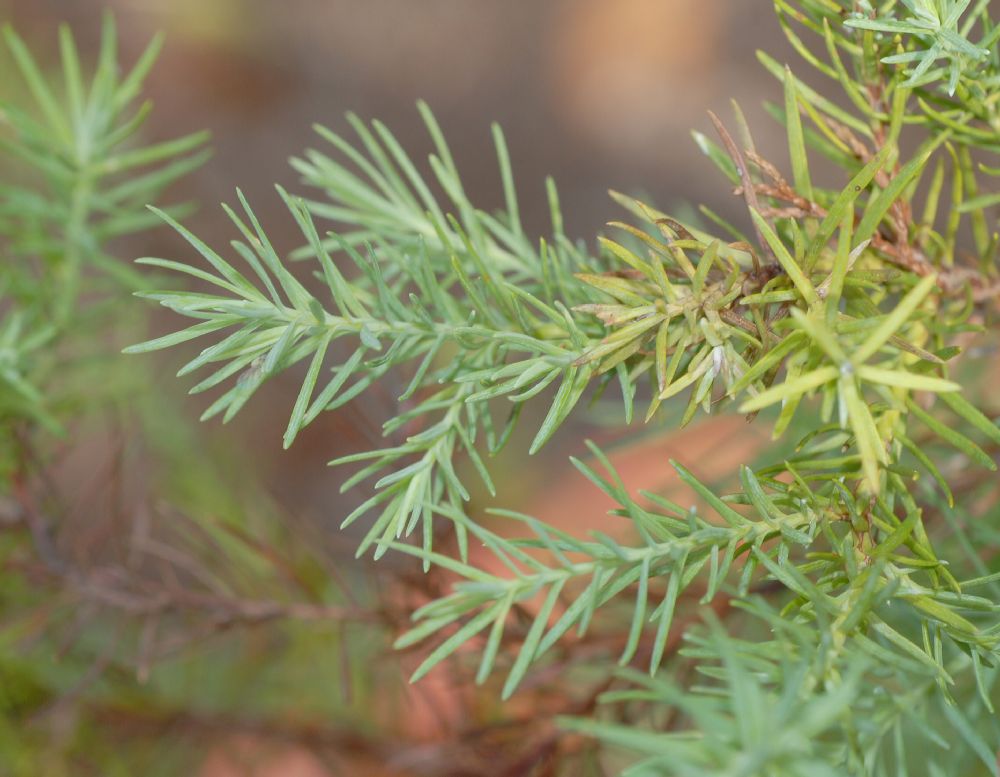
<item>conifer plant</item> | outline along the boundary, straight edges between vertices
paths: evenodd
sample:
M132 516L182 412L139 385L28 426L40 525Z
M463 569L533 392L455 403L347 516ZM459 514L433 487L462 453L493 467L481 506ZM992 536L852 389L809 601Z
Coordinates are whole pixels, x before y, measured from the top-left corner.
M361 526L358 556L409 555L450 581L447 592L416 610L395 646L423 652L413 683L447 662L468 681L489 684L503 700L552 676L598 679L596 697L558 721L566 736L581 734L624 758L624 775L862 776L999 774L1000 506L997 499L1000 403L987 384L1000 294L995 179L1000 173L1000 33L986 0L774 0L777 21L803 62L790 67L760 52L779 99L767 106L787 146L787 158L762 157L739 107L694 141L746 208L731 224L708 209L677 218L623 194L611 194L622 214L592 246L565 234L555 184L547 181L552 233L539 239L524 232L505 137L493 128L505 207L491 214L470 203L442 132L425 105L418 106L435 148L424 173L383 124L350 117L351 138L317 127L321 146L291 160L303 183L301 193L278 192L301 233L300 245L276 246L243 194L226 211L237 239L225 249L207 245L167 212L153 210L191 244L188 256L138 259L141 265L192 279L140 295L194 322L125 350L140 354L196 341L203 347L180 371L200 374L191 392L215 392L202 417L230 421L271 377L292 370L302 381L282 442L289 448L303 428L395 374L404 382L396 413L384 423L385 445L331 461L344 489L367 483L368 496L337 523ZM697 506L625 489L608 456L595 446L572 464L617 503L606 533L580 536L496 506L485 512L470 495L482 490L504 503L490 476L491 456L523 439L514 432L527 405L542 405L524 447L533 455L605 390L620 399L623 426L694 424L704 414L735 413L771 430L774 440L761 465L740 466L724 493L696 479L697 461L669 461ZM573 651L598 623L620 628L619 653ZM28 404L31 394L8 369L5 384ZM15 333L10 358L38 344Z

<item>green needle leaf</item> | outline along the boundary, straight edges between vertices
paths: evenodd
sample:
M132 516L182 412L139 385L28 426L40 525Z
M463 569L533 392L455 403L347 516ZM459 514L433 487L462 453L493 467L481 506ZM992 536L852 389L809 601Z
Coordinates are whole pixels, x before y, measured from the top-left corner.
M785 272L792 281L807 304L811 306L819 303L820 299L815 288L766 220L755 210L751 210L751 214L760 231L781 265Z

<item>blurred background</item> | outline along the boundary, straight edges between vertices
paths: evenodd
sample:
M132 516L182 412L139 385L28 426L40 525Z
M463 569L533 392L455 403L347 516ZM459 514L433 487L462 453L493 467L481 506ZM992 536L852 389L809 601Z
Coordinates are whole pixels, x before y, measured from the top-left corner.
M7 15L27 37L55 53L54 23L68 21L84 46L96 43L101 9L113 8L122 33L124 61L137 54L156 31L166 32L168 45L148 89L158 108L157 128L164 133L207 126L217 138L217 157L195 180L192 193L206 203L228 198L237 184L256 197L269 195L272 182L292 180L284 160L315 141L310 127L315 121L342 130L345 111L382 119L415 152L428 145L413 106L418 97L430 103L450 140L469 189L486 204L500 201L488 135L491 120L503 125L522 186L526 212L542 227L542 176L552 173L561 185L570 232L590 236L609 216L607 188L642 189L663 205L681 196L724 208L726 198L688 140L691 127L707 130L706 109L723 112L730 97L738 98L753 120L764 94L775 95L769 77L755 64L754 49L767 48L781 61L788 50L771 13L750 0L512 0L505 2L374 0L110 0L5 0Z
M70 24L85 60L92 60L99 38L101 11L110 7L118 21L123 63L133 62L157 30L167 33L166 48L146 87L156 107L146 136L163 139L204 128L213 132L214 158L175 189L175 197L200 203L186 224L212 245L224 246L233 234L217 203L233 200L237 185L248 195L280 251L291 251L301 239L274 191L274 182L297 188L288 158L317 143L313 122L346 132L345 111L384 121L416 159L425 157L430 145L414 103L426 99L443 127L472 201L487 210L502 202L489 124L502 124L510 149L526 227L540 235L548 231L543 179L552 174L559 186L568 233L591 243L607 221L623 216L606 195L609 187L642 196L666 211L701 202L743 224L744 209L689 137L692 127L710 134L707 109L728 117L730 97L740 100L763 154L785 165L782 141L760 104L781 97L779 88L755 60L754 49L765 48L780 61L795 62L770 10L750 0L516 0L484 2L429 0L0 0L0 18L11 21L43 62L57 63L56 24ZM476 739L491 720L518 718L518 707L501 711L433 676L415 691L401 683L407 663L389 679L371 677L373 651L388 649L385 636L360 637L345 668L323 647L343 638L340 628L306 621L280 638L239 633L220 646L218 635L169 651L170 661L125 672L142 688L131 702L105 710L88 724L150 736L185 752L175 763L159 752L145 761L126 760L126 773L200 774L206 777L445 774L441 762L450 759L448 774L500 774L480 765L493 752L516 752L511 742ZM287 453L279 443L301 376L293 370L257 395L236 424L195 427L186 440L220 465L222 490L254 482L254 510L265 510L302 544L333 548L306 573L323 578L331 568L366 590L383 584L330 531L364 491L338 494L339 473L324 464L337 455L372 446L392 394L369 396L311 426ZM566 453L581 453L583 435L614 441L610 425L600 415L560 435L538 461L524 462L522 445L498 464L501 502L580 532L604 524L604 503L566 464ZM617 450L616 459L631 487L662 487L665 458L676 455L707 481L725 477L760 444L758 433L738 418L719 417L672 436L652 428L639 443ZM173 352L158 363L157 388L173 394L182 416L194 421L206 405L204 397L189 398L173 375L182 360ZM118 253L188 259L190 251L165 229ZM98 477L74 511L91 519L108 485ZM64 475L79 480L93 468L93 442ZM135 655L171 636L153 628L139 633ZM151 686L168 713L158 718L145 696ZM87 672L104 672L112 661L101 651ZM246 505L219 503L218 510L240 516ZM473 740L478 762L458 746ZM516 758L502 773L520 777Z

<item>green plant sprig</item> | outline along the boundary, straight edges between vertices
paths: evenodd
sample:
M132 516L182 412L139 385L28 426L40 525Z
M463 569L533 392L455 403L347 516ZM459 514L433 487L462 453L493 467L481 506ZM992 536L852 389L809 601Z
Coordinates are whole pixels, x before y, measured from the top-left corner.
M310 364L285 437L399 369L407 382L399 413L385 425L391 444L337 461L363 465L343 486L377 476L372 495L346 521L377 513L360 549L408 553L456 578L451 593L421 608L399 646L436 640L416 678L485 635L476 677L483 683L504 660L503 646L519 638L501 694L511 695L534 663L600 619L629 624L620 661L649 667L653 678L613 698L681 708L695 728L691 736L633 730L599 720L566 724L644 754L634 774L692 773L906 774L915 761L903 747L935 724L947 725L995 774L995 749L982 745L995 697L1000 625L995 576L976 555L972 539L993 536L957 523L953 474L972 465L995 471L1000 427L967 397L959 335L988 334L997 297L997 237L985 212L998 198L981 185L998 171L972 161L997 150L995 26L984 3L944 0L868 5L834 0L776 0L778 19L796 51L843 90L845 102L818 91L765 53L760 62L781 82L783 102L768 109L784 128L790 174L759 153L738 105L734 135L712 114L719 142L698 134L695 141L746 203L746 230L704 209L704 220L679 220L626 196L614 195L635 220L614 223L593 255L566 238L553 195L553 239L537 243L524 236L503 135L495 133L506 207L486 215L468 200L440 128L421 105L435 148L426 180L385 126L350 119L357 143L321 129L339 156L312 151L293 163L314 194L304 201L282 194L306 241L294 256L312 263L320 295L295 278L244 203L251 226L232 216L245 239L233 247L255 273L253 281L175 224L212 267L211 272L162 259L147 262L191 275L222 291L154 293L151 298L199 323L131 350L148 350L225 332L181 371L222 363L196 391L241 375L208 412L231 418L267 378L307 358ZM606 459L607 478L578 463L585 475L615 499L640 541L574 537L523 515L500 512L530 529L530 538L508 540L473 518L452 458L466 455L492 491L486 457L506 443L521 406L551 386L555 394L528 450L534 454L575 411L585 393L619 383L628 424L641 390L648 396L647 422L669 401L687 392L681 423L724 408L763 418L778 439L802 429L794 451L767 465L741 468L741 489L722 498L678 465L678 475L712 511L711 519L655 496L630 497ZM674 612L725 596L768 633L757 641L715 636L664 663ZM680 699L671 681L683 659L714 682ZM468 551L470 538L484 545L510 574L487 573ZM458 559L433 544L435 516L454 527ZM316 392L334 341L350 342L350 354ZM500 399L514 404L503 433L494 433L493 411ZM516 635L511 622L535 596L543 601ZM786 726L788 735L754 720L763 709ZM766 592L782 609L754 605L753 592ZM837 166L836 177L817 172L817 154ZM910 710L890 701L904 689ZM421 544L402 542L420 526ZM955 544L969 563L955 564Z

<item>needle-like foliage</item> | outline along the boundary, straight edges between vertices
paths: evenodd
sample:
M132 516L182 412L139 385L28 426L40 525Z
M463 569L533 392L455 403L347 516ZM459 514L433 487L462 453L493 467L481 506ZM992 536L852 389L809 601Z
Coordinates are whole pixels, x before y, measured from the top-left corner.
M0 426L3 430L3 470L16 466L16 455L9 449L15 427L39 425L49 433L58 432L80 400L68 388L93 368L94 346L101 338L101 321L81 315L81 297L120 296L122 289L140 289L146 282L142 275L107 251L110 241L160 225L160 220L146 210L170 184L206 161L205 132L148 145L136 141L152 105L141 97L143 83L160 50L162 39L154 39L132 68L122 73L118 60L116 31L112 15L105 15L96 65L89 79L68 26L59 31L61 66L58 76L50 79L10 25L1 31L17 91L0 101L0 148L4 177L0 187L0 245L4 254L4 268L0 278ZM101 393L92 385L92 397ZM179 215L186 209L170 208Z
M319 128L329 147L292 161L308 192L279 195L302 233L300 245L276 249L247 201L227 212L239 236L228 253L209 247L167 215L200 260L144 259L142 263L192 276L198 291L174 288L142 294L193 321L189 327L128 349L136 353L212 338L180 371L209 370L191 391L223 388L204 414L230 420L269 378L302 362L303 384L289 416L285 446L322 413L341 408L379 381L400 386L398 412L385 423L386 445L332 462L361 466L342 482L345 489L374 478L370 494L342 523L368 522L359 552L397 550L455 576L451 593L420 608L398 647L432 642L414 680L444 661L473 662L479 683L502 671L504 698L517 691L536 664L611 673L607 653L576 658L571 647L594 629L618 630L618 663L647 671L625 670L602 715L565 724L640 755L627 774L866 775L959 773L997 773L996 677L1000 638L995 505L970 518L972 485L954 487L965 470L995 471L1000 440L995 403L980 409L968 347L995 344L998 239L989 210L1000 198L982 185L997 174L997 29L986 2L922 0L873 4L840 0L775 0L777 18L793 46L837 94L813 86L763 52L759 60L778 81L780 101L767 107L784 131L788 160L762 158L737 105L735 135L713 114L717 141L697 133L695 141L745 203L746 217L736 226L705 209L700 219L676 219L628 196L613 194L630 218L611 224L593 252L567 239L551 182L552 236L536 241L523 232L506 144L494 131L505 208L489 215L470 202L437 123L420 105L435 148L424 173L383 125L350 118L353 140ZM458 461L466 461L493 493L487 458L503 447L527 402L547 403L526 453L534 454L594 392L615 383L629 425L640 397L649 422L680 399L682 424L704 413L741 412L795 443L769 463L741 468L726 496L698 481L680 461L672 467L701 505L687 509L657 494L631 495L600 450L576 467L616 502L634 537L576 537L528 516L495 510L505 521L478 515ZM727 615L706 632L691 627L700 603Z

